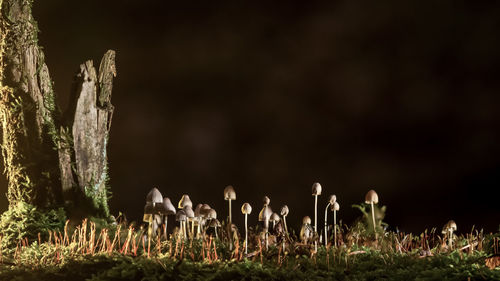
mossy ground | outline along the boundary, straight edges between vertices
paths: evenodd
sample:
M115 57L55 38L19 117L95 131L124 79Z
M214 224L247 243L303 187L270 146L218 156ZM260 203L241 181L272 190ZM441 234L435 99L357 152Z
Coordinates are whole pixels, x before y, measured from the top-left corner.
M195 262L185 259L135 257L119 255L106 255L84 256L70 259L61 264L36 267L17 265L1 265L0 270L0 280L157 280L500 280L500 269L492 270L484 266L484 255L478 253L471 255L462 255L457 252L447 255L440 255L432 257L420 258L409 255L386 255L375 252L368 252L346 260L326 262L326 256L320 255L315 258L305 257L290 257L279 266L273 260L255 261L248 260L236 261Z
M258 237L259 229L252 229L250 236L256 243L250 242L249 256L245 258L241 244L237 240L233 251L229 251L227 235L222 230L217 239L209 235L204 239L178 239L174 233L168 238L149 242L143 236L148 230L124 223L115 225L103 225L85 219L82 224L74 226L70 223L49 233L49 239L21 239L15 247L1 248L0 265L0 280L211 280L500 280L500 268L489 268L484 261L497 252L500 233L484 235L478 231L454 237L454 251L447 249L447 240L434 233L418 235L386 232L375 242L369 232L353 228L341 227L342 233L341 247L319 246L317 253L311 244L301 244L292 233L290 243L286 243L284 255L282 244L273 242L267 251ZM472 249L466 245L475 245Z

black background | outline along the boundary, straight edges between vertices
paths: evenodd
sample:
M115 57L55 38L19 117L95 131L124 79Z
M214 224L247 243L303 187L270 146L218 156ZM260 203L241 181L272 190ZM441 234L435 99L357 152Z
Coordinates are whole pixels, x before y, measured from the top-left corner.
M62 109L66 106L73 76L80 63L93 58L96 65L107 49L117 50L117 74L112 101L116 108L109 147L110 172L113 197L110 202L113 214L123 211L130 219L141 219L146 194L154 186L176 203L185 192L190 195L194 203L205 202L216 208L221 219L228 210L221 193L227 184L235 185L237 194L234 217L237 223L242 222L240 210L241 203L250 202L255 210L249 222L255 224L265 194L276 212L283 203L290 207L290 223L297 227L304 215L313 216L312 182L319 181L323 186L319 212L323 215L327 194L336 194L341 206L340 216L347 224L360 214L349 205L363 201L365 193L372 188L378 192L381 204L388 206L386 221L392 226L407 231L421 231L425 228L440 227L451 218L457 222L460 231L468 232L473 225L491 231L497 230L500 222L499 184L500 163L499 96L500 2L464 1L387 1L361 4L356 1L331 1L327 4L313 1L254 1L242 4L211 1L154 1L98 0L82 1L44 0L35 2L34 10L41 32L40 37Z

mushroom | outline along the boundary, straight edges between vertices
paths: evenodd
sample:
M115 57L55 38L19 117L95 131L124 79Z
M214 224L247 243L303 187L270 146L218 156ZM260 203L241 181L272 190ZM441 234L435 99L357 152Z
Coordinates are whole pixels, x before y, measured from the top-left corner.
M302 227L300 233L300 237L303 243L307 244L308 241L311 237L311 219L308 215L303 218L303 222Z
M336 221L336 212L339 211L340 207L339 203L338 202L334 202L334 203L331 208L331 209L334 213L334 245L337 246L337 237L336 230L337 226Z
M163 202L163 198L160 192L157 188L153 188L147 195L146 200L146 202L151 202L153 207L155 207L156 204L160 204Z
M288 235L286 220L286 217L289 213L289 209L287 205L285 205L281 207L280 212L280 213L283 217L283 221L285 229L285 234Z
M198 204L195 209L194 212L194 221L196 222L197 226L197 232L196 236L197 238L200 234L200 227L202 216L200 212L203 205L204 204ZM192 226L192 232L194 232L194 223Z
M241 208L242 213L245 215L245 253L247 256L248 252L248 227L247 218L250 213L251 215L252 209L252 208L250 204L248 203L244 203Z
M447 235L449 236L448 241L448 246L451 251L452 247L453 237L453 232L457 230L457 226L454 220L451 220L447 222L447 223L443 228L443 229L442 233Z
M228 233L230 228L230 227L232 224L232 217L231 202L232 200L236 200L236 194L234 189L233 186L229 185L224 189L224 200L228 201L229 207L229 214ZM230 249L231 251L233 246L232 239L232 235L229 235L229 243Z
M265 240L266 244L266 251L268 248L268 235L269 221L270 217L272 214L273 213L271 208L269 207L270 199L266 196L265 196L263 202L264 200L264 205L262 210L260 211L259 216L259 221L263 221L264 223Z
M191 206L189 205L185 205L183 209L186 214L188 226L187 224L188 228L189 227L189 223L190 221L193 225L194 216L194 212ZM193 233L194 232L190 231L189 232L190 237L193 237Z
M146 204L144 208L144 212L143 221L148 223L148 237L150 238L152 234L153 230L152 231L153 217L153 211L154 213L153 203L151 202L146 202Z
M163 235L166 239L167 238L167 234L168 216L170 215L174 215L176 214L176 210L171 201L168 197L164 197L161 205L157 205L158 209L157 207L158 212L164 216L164 220Z
M314 232L318 233L317 232L317 200L319 195L321 195L322 189L321 185L317 182L313 184L312 189L312 194L315 198L315 217ZM317 243L315 240L315 250L317 250Z
M214 228L214 233L215 231L216 240L218 237L217 230L218 229L216 228L221 226L221 223L215 218L216 219L211 219L209 225L209 226Z
M144 210L145 212L147 207L149 212L149 214L144 213L145 215L143 219L148 219L149 226L148 227L148 236L151 237L155 231L156 232L157 227L156 220L152 220L154 219L153 215L155 212L155 207L157 204L161 204L163 202L163 198L159 190L155 187L156 188L151 189L147 195L146 196L146 207L145 205ZM149 209L150 207L151 209L150 211Z
M327 215L328 207L332 205L336 202L336 195L330 195L328 201L328 203L325 209L325 222L324 226L325 242L325 247L327 246L328 240L328 234L327 219Z
M379 200L378 201L378 196L376 192L373 190L369 190L365 197L365 203L371 205L372 218L373 222L373 228L375 235L375 239L377 239L376 224L375 217L374 204L377 204Z
M231 206L231 202L232 200L236 200L236 194L234 189L233 186L229 185L224 190L224 200L229 201L228 203L229 205L229 226L232 222L232 217Z
M183 194L179 202L178 203L178 207L179 209L183 209L185 206L189 206L192 207L192 202L189 197L189 195L185 194Z
M280 218L278 214L273 212L269 219L273 226L272 227L273 230L275 228L275 224L280 221Z
M180 235L182 235L185 240L186 237L186 230L185 223L187 219L187 218L186 214L184 210L181 210L176 213L176 221L178 221L180 230L179 231Z

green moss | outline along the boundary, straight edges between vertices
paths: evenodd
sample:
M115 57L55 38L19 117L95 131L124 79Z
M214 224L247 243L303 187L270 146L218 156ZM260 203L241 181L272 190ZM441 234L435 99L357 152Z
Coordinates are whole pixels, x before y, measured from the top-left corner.
M8 210L1 215L0 220L0 233L2 236L1 246L3 251L12 251L21 239L27 239L32 242L38 240L38 236L39 232L42 240L47 240L49 234L48 230L57 230L62 231L66 220L66 216L65 211L61 208L49 210L40 210L32 205L19 201L18 203L10 206Z

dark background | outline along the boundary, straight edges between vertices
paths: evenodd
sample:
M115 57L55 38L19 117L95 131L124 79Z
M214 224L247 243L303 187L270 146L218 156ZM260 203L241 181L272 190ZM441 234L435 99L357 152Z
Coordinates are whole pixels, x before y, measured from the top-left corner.
M381 204L388 206L386 221L392 226L407 231L421 231L425 228L440 227L450 219L457 221L459 231L468 232L474 225L492 232L498 229L500 221L499 185L500 181L500 97L499 93L500 41L500 2L464 1L388 1L362 4L355 1L332 1L327 4L310 1L257 1L241 4L212 1L154 1L96 0L86 1L44 0L35 2L34 10L41 32L40 37L62 109L66 107L72 78L80 63L93 58L96 65L107 49L117 50L117 73L112 101L116 108L109 147L110 172L113 197L110 202L113 214L123 211L131 219L141 219L147 191L156 186L176 204L183 193L189 194L194 203L206 202L216 209L222 219L227 208L221 192L229 183L236 187L235 220L241 222L240 205L249 201L255 210L249 222L255 225L264 195L268 195L275 212L285 203L290 207L290 224L297 226L304 215L313 216L312 183L319 180L325 193L319 198L321 222L328 194L336 194L341 206L339 217L350 224L360 213L349 206L364 200L365 193L372 188L378 192Z

